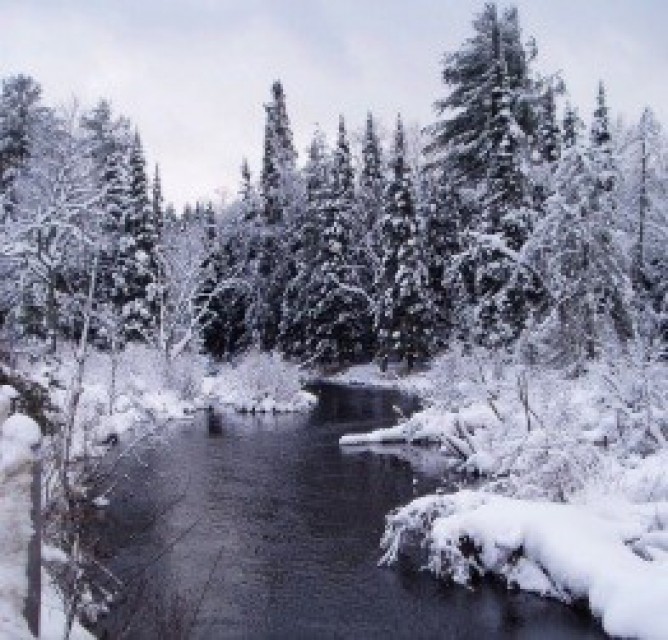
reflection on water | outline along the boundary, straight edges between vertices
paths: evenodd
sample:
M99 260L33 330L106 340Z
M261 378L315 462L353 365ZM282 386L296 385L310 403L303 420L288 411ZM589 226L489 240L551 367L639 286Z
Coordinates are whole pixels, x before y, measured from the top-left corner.
M319 405L309 416L256 416L222 415L222 435L208 437L205 419L177 428L160 448L148 447L118 468L119 482L100 545L121 577L148 575L148 584L137 588L142 596L129 602L168 604L159 611L166 627L175 628L168 615L191 611L209 577L210 581L195 622L194 638L530 638L553 639L602 637L594 624L561 606L522 594L509 594L490 586L475 591L445 587L429 576L411 570L378 568L379 542L387 512L435 486L446 469L439 453L402 447L340 449L338 439L345 432L362 432L396 422L395 404L405 412L416 410L416 401L389 390L318 386ZM153 610L140 610L133 619L136 638L165 637ZM119 621L131 614L132 607L125 605L108 623L111 637L117 637ZM186 595L185 605L174 598L178 593ZM146 575L137 569L148 564Z

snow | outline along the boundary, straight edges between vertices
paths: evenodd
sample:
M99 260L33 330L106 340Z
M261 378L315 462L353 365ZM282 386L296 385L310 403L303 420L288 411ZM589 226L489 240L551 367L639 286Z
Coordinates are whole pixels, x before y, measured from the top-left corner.
M40 615L40 636L41 640L62 640L66 622L66 618L62 598L57 587L47 572L42 570L42 595ZM86 630L75 620L69 638L72 640L94 640L94 636Z
M411 546L421 546L426 555L425 568L439 577L467 585L474 576L492 574L503 578L507 585L556 598L567 603L583 598L610 635L665 640L668 627L668 556L664 553L668 543L668 502L642 506L626 504L605 509L532 500L519 500L477 491L463 490L451 495L438 495L419 498L389 516L382 544L385 551L383 562L392 563ZM635 553L631 541L638 540L660 552L651 561ZM476 548L475 554L467 554L462 544L467 538Z
M0 637L19 640L32 637L23 618L22 611L28 588L27 572L28 556L28 547L33 531L30 514L33 452L33 447L39 443L40 433L38 425L27 416L16 414L6 419L0 426L0 550ZM2 392L7 398L7 388L3 388Z
M73 450L75 456L101 453L106 450L106 442L133 429L154 428L169 421L183 418L192 412L195 406L197 384L206 371L205 359L185 352L178 358L167 361L162 353L146 345L130 344L116 356L115 389L112 383L112 355L91 348L85 365L83 387L76 416ZM68 398L67 388L70 384L74 373L73 346L63 343L57 359L23 364L23 370L31 379L48 387L51 400L60 411L65 409Z
M353 366L342 372L324 378L325 381L339 384L392 389L397 389L409 393L427 393L431 388L432 382L428 373L419 372L403 375L393 368L389 368L386 372L381 371L380 367L374 363Z
M312 394L302 389L303 374L298 367L284 360L280 355L272 353L249 352L239 361L232 364L222 365L214 375L208 376L202 380L200 402L213 402L228 406L239 412L268 413L303 412L310 410L317 402L317 398Z
M429 451L432 467L482 474L481 488L446 495L441 492L420 498L389 515L383 540L384 562L393 563L402 554L419 559L424 568L442 578L466 585L479 574L501 577L510 586L568 602L586 601L608 633L625 637L667 638L668 622L668 461L666 403L668 396L668 369L664 363L635 360L630 356L594 363L576 376L562 370L518 365L486 352L454 353L436 359L428 371L402 379L381 375L371 366L340 376L342 380L416 390L412 379L417 379L425 407L395 426L361 434L346 434L339 440L344 452L401 450L406 458L411 450Z

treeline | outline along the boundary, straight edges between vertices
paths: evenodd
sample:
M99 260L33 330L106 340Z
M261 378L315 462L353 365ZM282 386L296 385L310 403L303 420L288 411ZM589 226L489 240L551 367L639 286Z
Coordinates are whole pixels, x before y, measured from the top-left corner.
M282 85L276 81L266 112L264 158L258 182L252 182L247 164L243 165L241 197L217 239L205 299L226 279L238 277L239 285L218 290L202 327L205 348L219 357L255 345L307 361L336 364L373 359L403 361L410 367L455 341L512 350L533 361L580 364L637 338L661 352L668 338L666 231L668 174L666 138L649 108L635 126L612 125L603 83L597 88L595 109L587 127L573 106L561 104L566 90L560 76L539 76L533 69L537 54L535 42L523 42L517 9L502 10L490 2L474 20L472 36L458 50L446 56L442 74L447 96L434 103L438 119L422 132L423 156L419 167L407 162L404 130L399 119L390 149L381 149L373 116L368 115L359 162L352 162L348 132L341 117L335 144L329 148L321 131L315 133L303 167L298 167Z
M611 120L604 85L591 88L597 104L586 125L566 97L563 79L536 73L537 46L524 40L517 11L488 4L475 18L471 37L443 60L444 97L435 102L436 120L417 135L396 120L389 144L381 144L381 125L369 113L359 141L341 117L333 144L317 129L301 163L294 143L283 86L274 82L266 109L264 153L256 180L244 161L239 198L227 204L200 203L178 214L163 202L158 170L150 181L138 132L103 100L91 111L46 108L37 82L22 75L4 80L0 100L0 185L2 196L0 311L5 331L48 338L54 349L58 335L79 337L84 327L102 348L121 348L128 339L152 342L170 357L195 344L218 357L227 357L253 346L265 350L277 349L298 361L334 365L372 360L405 363L409 368L456 343L513 351L528 361L580 366L608 351L639 344L656 355L665 355L668 338L668 260L665 249L668 212L668 146L660 125L648 108L633 126Z
M129 340L150 342L170 356L185 349L197 334L199 316L192 303L201 283L207 248L199 219L192 214L177 217L173 207L164 205L158 168L150 182L140 135L127 118L113 114L109 101L101 100L94 108L83 112L76 103L56 109L43 104L40 85L30 77L19 75L4 79L0 96L0 274L0 315L3 337L14 345L19 338L45 339L53 352L60 336L79 339L83 335L103 349L119 350Z

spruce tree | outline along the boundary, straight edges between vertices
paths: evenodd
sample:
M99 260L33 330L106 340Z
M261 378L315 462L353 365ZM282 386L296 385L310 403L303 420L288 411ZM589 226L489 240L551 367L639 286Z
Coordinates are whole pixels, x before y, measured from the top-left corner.
M547 163L554 163L559 159L561 151L561 131L557 119L555 93L554 89L550 84L547 88L541 100L541 111L539 125L537 134L538 142L538 149L542 160Z
M426 129L430 137L426 149L431 165L441 165L454 185L474 186L486 177L489 153L491 149L489 123L499 117L492 96L498 88L498 72L499 50L503 51L506 95L508 99L507 107L523 132L533 135L535 127L535 118L529 97L534 89L530 74L530 57L522 42L518 16L516 9L507 9L500 16L495 3L487 3L473 23L475 34L458 50L446 56L442 76L449 90L447 97L434 103L437 113L442 118Z
M11 200L10 187L16 170L24 164L30 155L31 141L34 128L40 116L44 111L40 104L41 98L41 86L31 77L20 74L3 80L0 96L0 193L8 195ZM6 201L6 206L11 203Z
M315 269L323 230L322 209L329 192L328 188L331 165L329 154L323 133L317 128L308 150L308 159L303 171L306 194L305 204L294 230L295 263L294 274L286 288L283 300L280 340L282 351L291 356L304 358L308 356L307 350L308 316L311 304L309 297L310 292L309 285Z
M292 248L288 235L300 202L300 187L296 167L297 155L294 148L282 85L277 80L272 87L272 100L266 107L267 116L265 130L264 153L261 180L261 193L263 204L262 219L255 229L253 255L251 269L254 282L254 297L248 309L248 323L257 345L264 350L271 350L276 346L281 320L282 301L287 284L295 272L291 253Z
M325 191L321 199L318 214L321 220L322 230L313 272L308 285L309 301L306 332L309 351L319 362L343 364L358 360L368 350L367 346L371 332L371 317L361 283L359 270L351 263L354 217L356 213L354 191L354 175L344 120L340 117L338 138Z
M605 148L610 142L605 103L600 93L589 146L577 136L581 126L576 114L570 109L567 114L569 124L564 129L564 149L556 168L554 194L548 199L545 218L531 236L524 252L527 261L537 269L549 294L549 302L532 331L538 342L537 347L547 352L545 356L575 365L575 372L581 372L587 361L600 356L611 335L624 342L632 333L629 309L630 285L624 252L612 230L609 194L606 190L609 185L605 170L602 176L600 170L608 164L595 155L608 152Z
M526 322L532 305L537 303L540 296L538 283L518 264L514 256L519 252L531 233L534 215L530 205L528 182L522 158L525 138L511 110L512 95L509 89L506 60L501 32L493 35L495 62L490 98L491 118L488 130L487 168L479 220L471 235L476 274L477 320L477 340L492 347L510 343L518 337Z
M129 205L125 221L125 233L132 242L132 249L128 248L126 257L128 276L124 314L127 336L136 339L146 339L158 323L159 301L159 229L155 219L153 207L150 201L145 159L139 133L136 131L129 154L129 184L128 191Z
M429 355L432 340L431 317L431 305L428 289L428 276L423 254L422 242L405 155L405 145L402 122L398 119L391 168L391 177L386 191L381 226L382 234L381 261L376 288L378 297L376 309L375 322L378 344L378 354L382 367L386 368L390 359L404 361L410 370L417 362Z

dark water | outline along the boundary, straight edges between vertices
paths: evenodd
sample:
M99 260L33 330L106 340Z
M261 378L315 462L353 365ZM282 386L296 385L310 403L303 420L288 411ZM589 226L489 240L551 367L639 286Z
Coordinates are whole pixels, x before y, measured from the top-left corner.
M132 585L140 584L138 594L107 621L111 637L118 637L120 620L131 618L134 638L169 637L166 630L188 625L195 618L192 637L200 639L235 638L476 638L559 639L604 637L592 621L563 606L524 594L511 594L490 585L473 591L443 585L430 576L406 569L377 567L385 513L436 486L444 468L437 454L413 452L397 446L383 455L359 449L344 451L337 445L340 435L395 423L394 404L408 412L415 409L415 402L392 391L324 386L318 388L319 406L309 416L260 418L224 415L222 436L209 437L204 419L177 428L158 446L146 446L118 466L119 485L102 529L101 553L111 554L111 566ZM137 571L145 563L151 566L144 574Z

